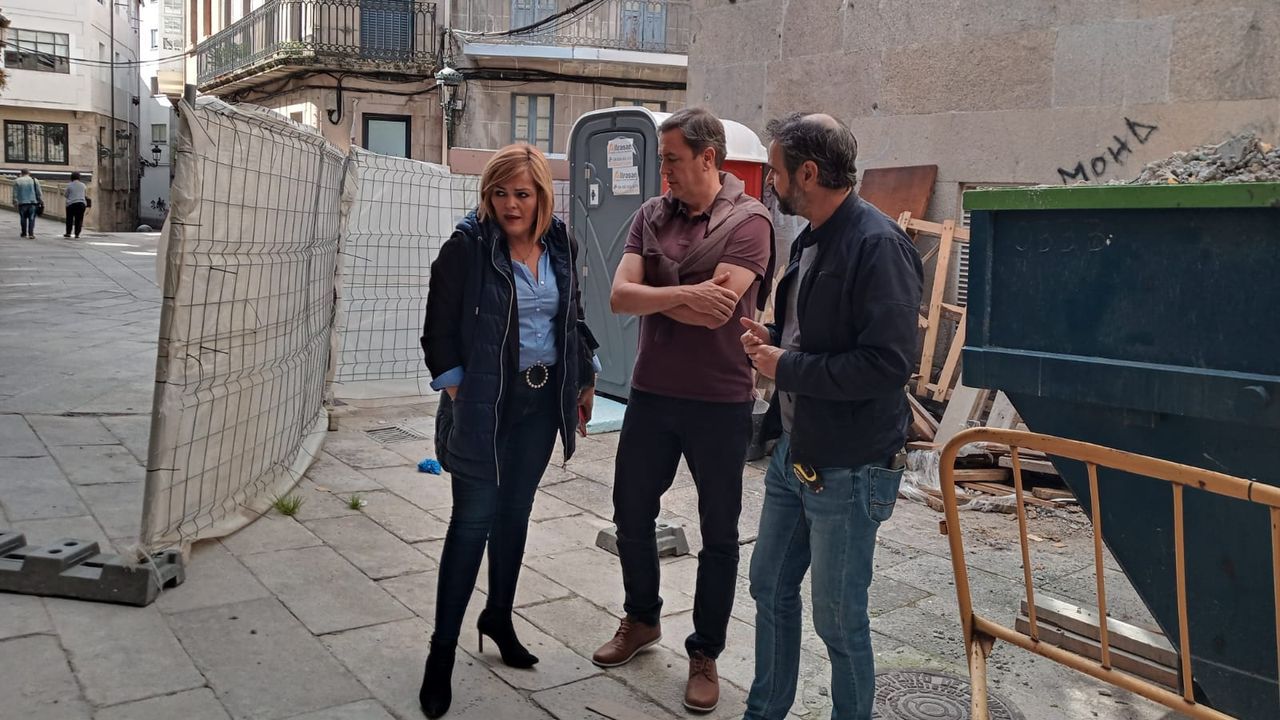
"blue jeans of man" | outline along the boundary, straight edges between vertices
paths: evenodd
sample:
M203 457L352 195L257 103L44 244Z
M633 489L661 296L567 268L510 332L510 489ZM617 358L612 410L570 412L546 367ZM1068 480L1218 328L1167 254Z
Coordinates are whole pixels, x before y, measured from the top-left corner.
M21 228L20 235L30 236L34 234L34 228L37 215L38 204L30 203L19 205L20 225Z
M785 717L795 700L800 656L801 618L801 580L811 568L813 617L816 631L827 647L832 669L831 692L833 703L832 720L870 720L874 690L874 660L871 646L868 596L877 529L891 515L902 473L877 465L848 468L818 468L824 487L818 493L801 483L792 470L789 436L785 435L777 443L765 480L766 490L758 537L750 568L750 592L756 603L756 669L743 720L779 720Z

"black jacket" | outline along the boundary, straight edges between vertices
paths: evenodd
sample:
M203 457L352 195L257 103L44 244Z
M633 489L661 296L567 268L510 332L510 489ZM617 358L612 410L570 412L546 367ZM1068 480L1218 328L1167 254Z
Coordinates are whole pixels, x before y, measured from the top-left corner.
M780 345L782 327L789 312L798 312L801 350L784 352L777 369L776 388L796 394L791 450L793 461L820 467L850 467L887 463L904 445L911 414L903 391L918 363L918 316L924 277L920 257L905 232L878 209L852 194L817 232L807 228L793 243L790 261L775 293L775 323L769 327L774 345ZM788 308L790 284L797 278L801 248L809 245L819 254L800 284L797 309ZM781 435L780 406L776 394L765 421L766 438Z
M422 343L426 364L434 377L461 365L465 375L454 400L442 392L436 418L437 456L447 470L475 478L498 480L498 422L502 417L504 391L518 374L519 336L513 269L505 236L493 220L479 221L474 212L463 218L432 264ZM555 320L560 356L551 378L560 393L561 416L560 431L566 461L574 453L578 391L594 382L592 359L597 344L585 324L576 272L577 247L561 220L555 219L543 239L559 289L559 305Z

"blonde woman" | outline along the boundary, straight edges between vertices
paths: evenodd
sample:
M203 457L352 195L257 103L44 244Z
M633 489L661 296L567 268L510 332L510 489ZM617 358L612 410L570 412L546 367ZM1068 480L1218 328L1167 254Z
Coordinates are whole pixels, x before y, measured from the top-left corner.
M422 345L434 389L442 391L436 424L437 455L452 477L453 507L439 568L434 629L420 693L421 707L429 719L443 716L451 702L451 676L457 639L487 543L488 553L488 598L478 623L481 646L486 635L497 645L505 665L528 669L539 661L519 642L512 624L512 609L534 496L559 434L567 460L591 415L596 370L593 355L596 344L584 322L576 264L577 249L564 224L553 216L553 184L546 156L532 146L517 143L497 152L482 172L480 206L461 220L432 265Z

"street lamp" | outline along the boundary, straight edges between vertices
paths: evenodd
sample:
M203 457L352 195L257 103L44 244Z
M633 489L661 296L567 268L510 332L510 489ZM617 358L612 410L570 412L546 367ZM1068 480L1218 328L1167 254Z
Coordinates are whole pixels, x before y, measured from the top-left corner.
M442 133L442 164L448 164L448 149L450 145L458 111L457 90L464 80L463 74L446 63L434 76L436 85L439 89L441 99L440 104L443 111L444 129Z
M162 150L158 144L153 144L152 149L151 147L152 160L149 161L144 158L140 158L141 165L145 167L158 167L162 154Z

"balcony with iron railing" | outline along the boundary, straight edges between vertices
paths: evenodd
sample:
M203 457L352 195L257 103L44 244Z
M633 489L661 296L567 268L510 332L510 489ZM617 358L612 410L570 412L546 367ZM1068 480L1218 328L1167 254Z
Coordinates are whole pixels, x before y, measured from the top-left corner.
M600 0L562 17L554 17L575 3L568 0L457 0L454 12L455 34L466 43L498 45L529 45L596 48L686 55L690 44L691 28L691 0ZM512 32L544 21L528 31Z
M197 83L202 92L236 86L282 68L358 70L420 74L430 72L436 56L436 3L419 0L270 0L235 23L196 46Z

